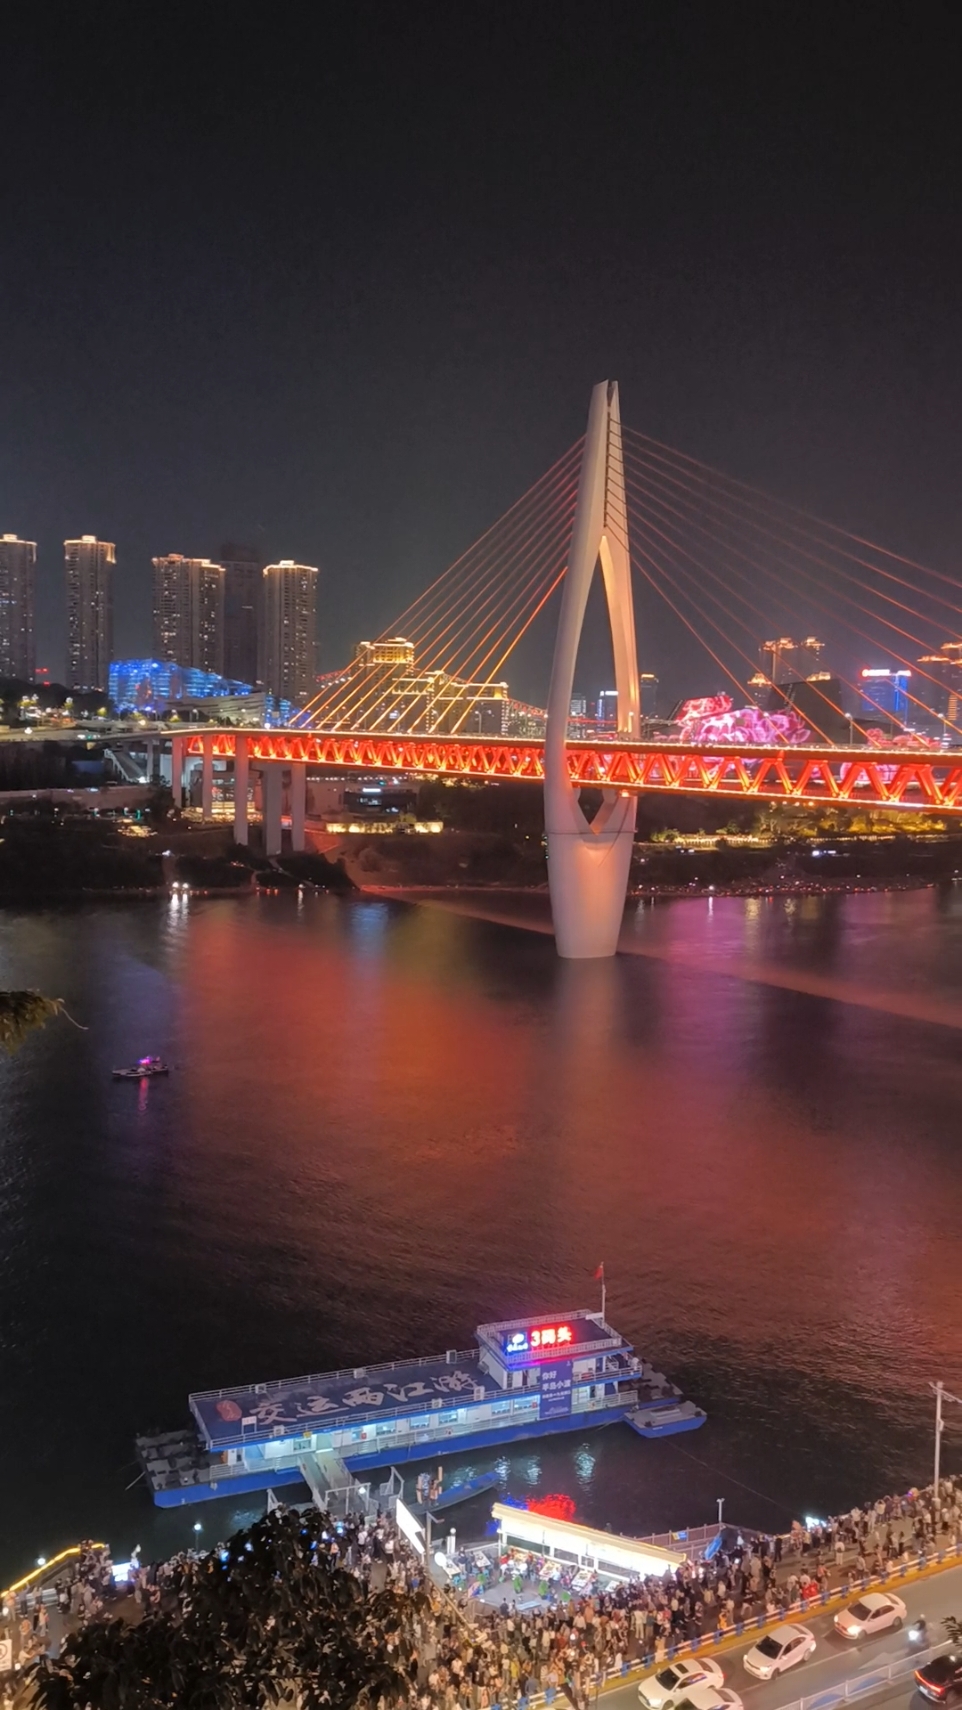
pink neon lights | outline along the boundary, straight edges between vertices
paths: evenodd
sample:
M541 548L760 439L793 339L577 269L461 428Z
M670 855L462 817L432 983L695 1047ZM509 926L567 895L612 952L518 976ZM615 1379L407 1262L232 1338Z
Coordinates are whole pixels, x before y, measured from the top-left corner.
M766 714L753 705L734 710L731 697L723 692L715 696L691 700L682 703L677 719L679 741L689 743L709 741L767 746L799 746L812 743L812 731L794 710Z

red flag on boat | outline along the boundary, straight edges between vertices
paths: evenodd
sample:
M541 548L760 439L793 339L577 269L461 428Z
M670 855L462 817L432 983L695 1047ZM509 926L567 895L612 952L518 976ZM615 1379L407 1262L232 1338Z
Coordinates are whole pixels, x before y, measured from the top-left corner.
M594 1280L604 1280L604 1263L602 1262L595 1271L594 1276Z

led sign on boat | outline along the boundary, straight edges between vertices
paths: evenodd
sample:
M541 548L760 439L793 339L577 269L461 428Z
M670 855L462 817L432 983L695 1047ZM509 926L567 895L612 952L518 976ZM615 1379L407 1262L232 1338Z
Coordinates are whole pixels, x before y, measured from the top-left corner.
M530 1352L537 1353L572 1344L573 1340L573 1332L569 1323L536 1327L528 1331L515 1331L504 1339L504 1353L510 1356L525 1354Z

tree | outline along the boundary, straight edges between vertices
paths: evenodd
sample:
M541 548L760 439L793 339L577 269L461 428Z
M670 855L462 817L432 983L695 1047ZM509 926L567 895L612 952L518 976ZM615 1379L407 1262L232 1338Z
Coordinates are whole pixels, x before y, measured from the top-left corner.
M330 1516L311 1507L303 1512L275 1510L210 1554L180 1569L176 1599L133 1627L120 1620L94 1623L67 1640L57 1662L39 1658L33 1676L40 1710L233 1710L293 1702L308 1710L365 1710L383 1697L389 1703L407 1696L415 1617L428 1607L424 1592L371 1591L329 1553L334 1526Z
M0 1049L10 1054L17 1050L31 1031L45 1025L48 1020L65 1013L64 1000L48 998L38 991L30 989L26 990L0 990Z

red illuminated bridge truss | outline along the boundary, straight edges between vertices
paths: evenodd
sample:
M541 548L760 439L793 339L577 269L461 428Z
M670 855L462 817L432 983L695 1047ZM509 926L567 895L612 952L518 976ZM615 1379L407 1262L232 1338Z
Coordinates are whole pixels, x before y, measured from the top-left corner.
M662 791L804 803L827 803L962 812L962 754L920 754L903 750L736 747L706 744L692 746L625 743L570 742L566 751L572 784L637 791ZM445 736L417 737L303 732L288 730L237 732L232 730L193 734L185 740L188 755L201 755L205 741L211 741L214 757L232 758L238 733L246 737L251 762L307 763L318 768L430 776L539 782L543 781L543 742L499 738L479 740Z

